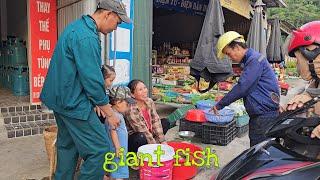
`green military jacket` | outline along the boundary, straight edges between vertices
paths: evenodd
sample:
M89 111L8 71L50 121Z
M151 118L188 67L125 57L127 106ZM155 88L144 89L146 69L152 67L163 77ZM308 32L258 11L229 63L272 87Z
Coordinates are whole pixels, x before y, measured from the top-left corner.
M100 69L101 63L101 46L96 24L94 20L90 16L86 15L70 24L65 29L58 41L53 54L43 88L40 97L41 101L47 106L54 111L69 117L83 120L87 120L93 107L97 105L105 105L109 103L109 99L105 92L104 83L104 79Z

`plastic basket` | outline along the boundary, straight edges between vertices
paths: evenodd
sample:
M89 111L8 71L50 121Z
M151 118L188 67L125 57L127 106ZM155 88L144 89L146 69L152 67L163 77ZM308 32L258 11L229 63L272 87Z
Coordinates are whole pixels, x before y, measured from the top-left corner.
M164 102L172 102L172 101L174 98L173 97L163 96L161 100Z
M206 122L205 114L203 110L195 109L191 109L193 110L188 110L185 116L185 119L189 121L198 122Z
M171 127L175 126L177 120L178 120L184 117L187 111L191 109L195 109L196 107L193 105L187 105L185 106L184 106L175 110L174 112L170 114L167 118L169 122Z
M248 133L249 129L249 124L246 125L241 127L237 127L237 137L239 138L243 137Z
M219 115L214 114L214 113L209 110L205 110L205 116L207 121L217 124L224 124L228 123L232 121L234 117L234 111L230 109L226 108L223 109L219 111Z
M202 136L202 123L198 122L193 122L186 120L183 118L181 119L180 120L179 131L191 131L195 133L195 137L201 138Z
M201 100L201 96L196 94L192 96L191 99L192 104L196 105L195 104L200 100Z
M196 103L197 109L206 110L211 109L215 104L215 102L211 100L201 100Z
M179 94L180 93L169 91L165 93L165 96L173 98L176 98Z
M185 93L181 95L186 101L191 101L192 99L195 95L186 93Z
M220 125L208 122L209 123L203 123L202 139L202 143L209 144L220 145L224 146L227 145L236 137L237 133L236 128L236 123L234 119L233 121L232 121L225 125Z
M56 148L57 130L58 132L57 126L51 126L47 128L46 128L43 133L45 143L45 147L47 152L47 154L49 161L49 169L50 177L54 175L56 168Z
M170 90L174 87L176 86L172 85L169 85L159 84L155 84L154 87L156 87L161 88L166 90Z
M236 126L239 127L241 127L249 124L249 121L250 117L246 114L241 116L236 116L235 118L236 122Z

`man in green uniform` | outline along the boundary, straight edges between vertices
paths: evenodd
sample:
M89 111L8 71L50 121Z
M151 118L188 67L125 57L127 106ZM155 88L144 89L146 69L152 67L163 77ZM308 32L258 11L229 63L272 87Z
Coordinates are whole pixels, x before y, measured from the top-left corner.
M125 7L119 0L101 0L98 4L97 9L92 15L85 15L68 25L60 37L54 51L46 79L40 97L41 101L47 106L54 111L58 128L57 143L57 165L55 175L55 180L72 180L75 171L77 159L79 155L85 161L82 165L78 179L83 180L97 180L102 179L104 174L103 167L105 153L110 150L107 144L108 141L104 127L101 123L93 109L96 105L107 118L107 123L113 128L117 127L119 122L108 104L109 100L105 92L103 76L100 69L101 63L101 49L99 36L99 32L106 34L111 32L116 29L121 22L130 23L130 19L127 16Z

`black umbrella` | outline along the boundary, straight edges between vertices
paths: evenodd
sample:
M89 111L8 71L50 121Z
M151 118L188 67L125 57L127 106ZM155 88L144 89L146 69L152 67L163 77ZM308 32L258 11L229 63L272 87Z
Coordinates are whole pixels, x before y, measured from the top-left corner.
M225 21L222 8L219 0L210 0L206 13L200 36L194 58L193 59L190 64L191 69L190 70L192 75L198 80L202 77L207 81L210 81L210 84L208 90L217 82L224 80L232 74L232 69L231 65L230 60L227 59L223 60L219 60L216 55L216 46L219 36L224 33L224 29L223 25Z
M255 8L253 18L251 22L250 28L247 41L248 46L259 52L264 55L266 55L266 31L264 27L265 18L263 14L263 6L265 6L265 4L261 1L263 0L257 0L254 6Z
M271 21L271 32L267 48L267 58L270 63L279 62L278 63L284 60L282 52L281 44L281 36L280 23L279 19L275 19Z

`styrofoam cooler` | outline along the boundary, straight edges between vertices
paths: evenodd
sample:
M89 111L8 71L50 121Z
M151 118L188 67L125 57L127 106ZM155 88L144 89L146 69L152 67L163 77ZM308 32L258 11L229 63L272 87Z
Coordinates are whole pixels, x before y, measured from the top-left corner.
M152 160L153 166L149 166L148 163L148 159L146 158L144 162L144 166L140 166L140 180L172 180L173 163L174 163L173 157L175 153L174 149L171 146L162 144L147 144L138 148L138 157L140 152L144 154L148 153L152 156ZM160 156L160 162L164 165L162 166L157 166L157 157L154 153L157 149L158 146L161 146L161 150L164 151L164 154Z

